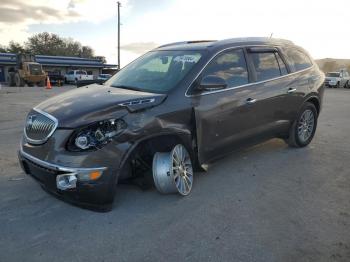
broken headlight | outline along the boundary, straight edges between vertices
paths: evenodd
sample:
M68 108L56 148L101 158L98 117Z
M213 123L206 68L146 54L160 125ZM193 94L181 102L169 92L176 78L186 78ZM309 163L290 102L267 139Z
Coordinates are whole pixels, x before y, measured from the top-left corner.
M113 137L114 137L120 134L125 130L127 126L124 120L120 119L115 120L113 118L112 120L100 121L81 129L74 133L74 134L69 141L68 146L69 151L79 151L91 149L98 149L102 147L111 141Z

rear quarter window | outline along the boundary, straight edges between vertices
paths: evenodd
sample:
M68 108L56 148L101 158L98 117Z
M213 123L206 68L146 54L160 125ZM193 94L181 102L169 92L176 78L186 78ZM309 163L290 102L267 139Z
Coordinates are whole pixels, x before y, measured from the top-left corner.
M313 64L309 56L302 51L301 50L292 48L289 48L285 50L285 53L288 59L291 69L295 72L303 70L311 67Z

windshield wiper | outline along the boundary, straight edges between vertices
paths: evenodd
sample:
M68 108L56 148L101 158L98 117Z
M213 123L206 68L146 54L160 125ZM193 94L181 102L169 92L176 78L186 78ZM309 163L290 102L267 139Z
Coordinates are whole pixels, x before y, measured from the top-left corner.
M137 91L141 91L142 90L136 87L123 85L111 85L111 87L126 89L131 90Z

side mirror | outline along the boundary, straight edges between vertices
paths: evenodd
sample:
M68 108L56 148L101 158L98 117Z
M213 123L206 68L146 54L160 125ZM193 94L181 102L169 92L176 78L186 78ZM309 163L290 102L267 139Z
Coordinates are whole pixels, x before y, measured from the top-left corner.
M226 82L223 78L217 76L211 75L209 75L202 78L200 84L198 88L200 90L205 90L209 91L216 90L224 89L227 87L227 83Z

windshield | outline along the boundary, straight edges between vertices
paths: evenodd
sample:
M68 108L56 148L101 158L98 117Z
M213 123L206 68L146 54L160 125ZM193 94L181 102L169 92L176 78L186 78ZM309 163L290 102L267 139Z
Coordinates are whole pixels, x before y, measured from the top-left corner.
M328 75L326 76L331 77L339 77L340 75L340 73L332 72L326 74Z
M178 84L200 59L202 55L202 53L198 51L153 51L146 54L125 67L108 81L106 84L116 87L141 91L159 93L165 93L173 88Z
M41 75L42 73L42 68L40 64L29 64L29 68L31 76L32 75Z

